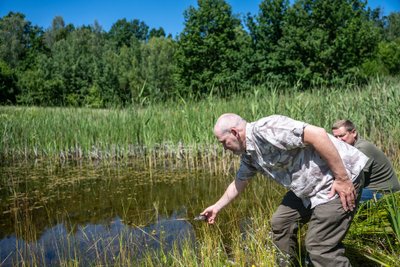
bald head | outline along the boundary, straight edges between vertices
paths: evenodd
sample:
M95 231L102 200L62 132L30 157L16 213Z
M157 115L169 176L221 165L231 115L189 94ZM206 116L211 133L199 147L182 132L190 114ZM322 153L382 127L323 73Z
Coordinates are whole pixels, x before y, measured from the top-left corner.
M219 117L214 127L214 133L216 136L220 136L230 132L232 128L236 128L241 130L245 128L246 124L246 122L243 118L236 114L232 113L225 113Z
M231 113L227 113L220 116L217 121L214 127L214 134L218 140L224 147L225 150L229 150L238 155L243 154L246 150L246 121L239 116L235 114Z

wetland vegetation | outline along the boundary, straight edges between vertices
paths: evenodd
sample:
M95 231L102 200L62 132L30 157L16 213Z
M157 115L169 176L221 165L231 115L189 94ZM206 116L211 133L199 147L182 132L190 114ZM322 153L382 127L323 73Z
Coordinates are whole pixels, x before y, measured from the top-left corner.
M257 177L241 198L222 211L215 226L192 220L202 209L217 199L234 176L239 159L224 151L213 137L212 127L220 113L234 112L251 121L270 114L281 114L329 129L336 119L348 118L355 122L359 133L382 149L391 160L400 178L400 12L394 12L383 17L380 8L371 10L365 1L328 0L308 1L265 0L260 2L259 12L242 19L233 14L231 6L225 1L199 1L196 7L189 6L184 15L184 31L174 38L162 29L150 29L143 21L120 19L106 33L99 24L78 26L67 24L61 16L55 17L50 28L44 29L28 21L24 14L11 12L0 19L0 105L0 133L0 266L259 266L273 266L277 252L271 241L269 220L284 193L283 188L262 177ZM354 266L400 266L400 234L399 193L361 207L346 238L347 254ZM305 254L301 248L298 261L305 262ZM303 240L304 230L299 233L299 243Z
M236 112L250 121L269 114L283 114L321 126L329 131L331 123L339 118L352 118L363 136L377 144L390 157L398 175L400 167L400 123L399 119L400 83L397 79L376 80L362 88L354 86L306 91L290 90L277 92L274 87L257 87L247 93L222 99L211 98L196 102L184 101L116 109L0 107L1 151L0 180L1 211L0 215L1 231L0 251L1 265L46 265L79 266L87 265L148 266L273 266L277 252L269 237L269 219L284 193L284 189L262 177L257 177L245 194L220 214L217 225L212 226L192 220L207 205L218 198L234 175L238 165L238 158L223 151L212 135L212 128L216 118L223 112ZM354 266L397 266L400 255L399 230L400 216L398 210L400 198L397 194L381 201L361 207L346 239L347 253ZM303 249L298 256L304 258ZM304 230L299 236L300 243Z

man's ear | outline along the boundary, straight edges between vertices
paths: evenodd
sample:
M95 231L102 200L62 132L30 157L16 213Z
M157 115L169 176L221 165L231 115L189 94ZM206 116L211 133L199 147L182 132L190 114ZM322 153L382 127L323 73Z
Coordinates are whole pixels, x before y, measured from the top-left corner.
M235 128L231 128L230 132L236 137L238 138L239 136L239 131Z

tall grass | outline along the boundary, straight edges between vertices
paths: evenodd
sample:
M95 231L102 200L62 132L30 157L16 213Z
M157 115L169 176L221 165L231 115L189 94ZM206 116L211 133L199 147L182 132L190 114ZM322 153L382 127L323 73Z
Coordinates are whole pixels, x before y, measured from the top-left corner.
M398 228L400 224L400 215L399 211L400 195L399 193L385 195L382 199L375 201L369 201L362 204L358 210L346 239L347 248L351 248L354 263L359 259L353 255L357 253L358 257L363 257L368 259L376 265L381 266L397 266L400 259L400 242Z
M191 154L190 161L195 155L214 154L219 151L220 146L213 147L216 143L212 134L213 125L220 114L227 112L236 112L249 121L273 114L281 114L323 127L329 131L332 123L339 118L349 118L355 122L361 134L377 144L396 162L400 161L399 151L400 145L400 108L400 79L387 80L376 80L363 87L351 86L347 88L320 88L304 92L299 91L295 88L279 90L273 85L269 87L257 87L243 95L223 99L211 98L199 102L183 101L156 104L148 107L134 107L123 109L104 110L79 108L0 107L0 154L3 159L32 158L91 158L98 159L123 158L146 155L148 159L167 156L180 159Z

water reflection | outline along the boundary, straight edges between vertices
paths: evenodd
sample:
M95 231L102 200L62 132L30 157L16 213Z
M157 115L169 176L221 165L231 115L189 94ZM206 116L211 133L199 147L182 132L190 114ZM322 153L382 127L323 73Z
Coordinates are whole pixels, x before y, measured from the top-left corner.
M125 256L130 255L138 261L150 251L159 253L162 249L165 253L173 249L173 245L181 248L184 242L185 245L194 245L195 236L193 227L188 221L174 218L161 219L156 223L143 227L134 227L124 224L121 218L115 217L109 225L99 224L88 224L84 226L78 226L75 232L71 234L64 224L58 224L49 229L45 230L36 242L29 242L18 238L14 235L4 238L0 241L2 266L14 266L21 254L25 261L30 261L42 266L47 265L53 266L59 264L61 259L65 260L75 259L79 259L79 263L83 266L87 266L96 262L96 264L115 264L123 252Z
M204 201L218 198L228 182L224 179L212 177L208 173L168 169L150 170L132 163L122 165L86 164L78 161L66 164L30 163L4 166L0 166L0 265L11 265L25 261L32 261L41 264L52 265L70 259L79 259L79 264L87 265L94 261L112 262L118 260L121 253L138 259L151 250L171 250L174 243L181 247L182 241L193 245L196 229L187 218L193 218L204 206Z

